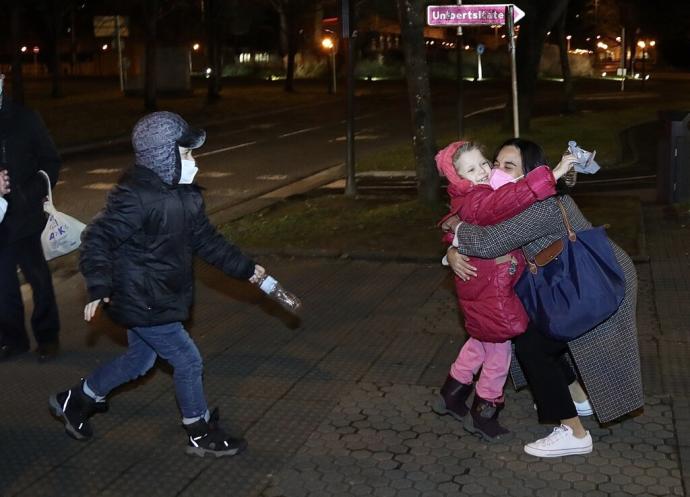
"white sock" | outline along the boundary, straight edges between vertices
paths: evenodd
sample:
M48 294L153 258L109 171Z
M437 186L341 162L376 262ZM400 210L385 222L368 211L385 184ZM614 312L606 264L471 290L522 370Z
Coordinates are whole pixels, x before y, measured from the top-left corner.
M205 414L201 416L193 418L184 418L183 416L182 421L183 425L190 425L202 419L203 418L207 423L210 419L210 414L208 410L206 410Z
M105 400L105 397L97 395L88 385L86 381L84 381L82 391L88 396L97 402L101 402Z

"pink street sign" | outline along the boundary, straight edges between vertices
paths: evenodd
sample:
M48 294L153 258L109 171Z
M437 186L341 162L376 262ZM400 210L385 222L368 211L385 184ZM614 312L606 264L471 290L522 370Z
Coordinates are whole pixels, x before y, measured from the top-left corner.
M467 26L490 25L504 25L506 22L505 15L507 4L492 4L490 5L431 5L427 7L427 25L432 26ZM514 18L514 22L521 20L525 15L524 11L520 10L517 6L513 6Z

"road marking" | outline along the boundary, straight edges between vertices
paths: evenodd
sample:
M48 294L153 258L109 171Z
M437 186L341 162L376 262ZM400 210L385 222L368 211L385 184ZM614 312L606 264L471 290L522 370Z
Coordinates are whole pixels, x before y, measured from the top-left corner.
M119 168L97 168L99 169L95 169L87 171L87 174L110 174L119 172L122 170Z
M230 172L210 171L199 172L199 177L217 178L221 178L233 175L234 173Z
M284 180L288 178L288 176L284 174L275 174L273 175L261 175L256 177L257 180L278 181Z
M321 129L321 126L314 126L316 127L312 127L286 133L279 135L279 138L283 138L297 135L305 133L316 130Z
M504 104L501 104L497 105L483 108L478 110L464 115L465 118L467 118L485 113L496 110L504 109L507 106Z
M117 183L91 183L93 184L88 184L83 186L83 188L87 189L96 190L108 190L112 188Z
M215 150L203 153L193 154L197 157L201 157L208 156L224 152L242 148L247 147L253 145L257 143L256 141L248 142L236 145Z

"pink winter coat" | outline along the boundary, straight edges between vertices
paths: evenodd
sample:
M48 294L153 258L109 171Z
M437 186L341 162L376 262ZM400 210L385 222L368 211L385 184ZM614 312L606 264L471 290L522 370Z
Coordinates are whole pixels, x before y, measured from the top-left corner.
M521 250L516 250L496 259L484 259L472 257L469 263L477 268L477 277L464 281L455 276L457 298L465 319L465 327L469 335L483 342L503 342L523 333L528 325L528 317L513 288L524 270L526 264ZM442 173L448 177L449 183L448 191L451 198L451 211L441 222L453 215L458 215L462 221L482 226L497 224L518 214L534 203L555 195L555 180L549 168L544 166L534 169L523 179L494 190L488 185L473 185L470 181L460 178L455 171L448 173L440 164L438 153L437 163ZM452 243L453 233L444 235L444 241Z

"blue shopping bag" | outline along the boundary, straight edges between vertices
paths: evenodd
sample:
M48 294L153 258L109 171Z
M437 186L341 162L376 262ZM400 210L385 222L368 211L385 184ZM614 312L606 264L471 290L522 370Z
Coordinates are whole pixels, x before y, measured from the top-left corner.
M623 270L616 258L604 227L596 227L576 232L571 227L564 206L558 201L568 233L563 239L557 241L528 262L528 267L514 288L523 304L532 324L549 337L561 341L569 341L577 338L606 320L618 309L625 295L625 278Z

